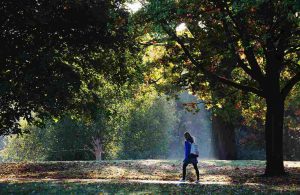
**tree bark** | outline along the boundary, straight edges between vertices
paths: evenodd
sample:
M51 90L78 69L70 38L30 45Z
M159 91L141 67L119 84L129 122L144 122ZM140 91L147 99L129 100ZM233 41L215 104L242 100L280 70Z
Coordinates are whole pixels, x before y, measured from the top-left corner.
M97 161L101 161L102 159L102 152L98 151L95 151L96 162Z
M283 160L283 131L284 109L284 98L281 97L280 93L271 95L272 93L266 97L267 110L266 117L265 131L266 149L266 166L265 175L270 176L276 176L285 174Z
M217 159L224 160L235 160L236 158L236 149L235 138L234 125L229 121L224 121L221 117L217 116L213 116L212 119L212 131L214 150L214 155Z

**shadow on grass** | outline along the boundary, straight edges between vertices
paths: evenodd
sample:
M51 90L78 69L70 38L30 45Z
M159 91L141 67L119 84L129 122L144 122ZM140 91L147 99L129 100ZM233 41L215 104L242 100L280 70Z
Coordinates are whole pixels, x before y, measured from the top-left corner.
M5 177L20 178L50 178L57 179L68 178L72 178L75 176L79 178L85 178L89 176L86 172L82 171L82 166L75 162L67 162L69 163L63 162L41 162L39 163L3 163L1 166L0 171L0 175Z
M126 160L124 161L105 161L97 162L93 161L69 162L53 162L19 163L10 163L0 164L0 177L5 178L30 178L41 179L45 178L60 179L119 179L124 180L128 179L147 180L160 180L175 181L180 179L182 171L182 162L178 160ZM199 162L200 176L200 182L228 182L240 185L247 183L266 184L271 185L275 184L279 186L282 185L300 185L300 168L296 166L286 168L290 174L288 176L268 178L260 176L264 173L264 161L226 161L207 160ZM191 181L196 180L195 172L190 164L187 173L187 178Z
M239 185L217 185L213 184L209 185L192 185L184 184L179 186L172 184L152 184L130 183L74 183L52 182L31 182L27 183L0 183L0 194L130 194L198 194L249 194L258 193L265 194L276 193L280 193L299 194L299 189L295 188L284 189L262 185L249 186Z
M208 161L202 162L202 167L205 171L204 177L206 175L223 177L227 177L229 182L236 184L254 183L259 184L276 185L280 186L287 185L296 185L300 186L300 168L295 166L296 167L290 167L286 166L285 168L288 174L283 176L266 177L264 176L265 166L265 161L256 160L246 161L239 160L237 161L224 161L220 160L218 161Z

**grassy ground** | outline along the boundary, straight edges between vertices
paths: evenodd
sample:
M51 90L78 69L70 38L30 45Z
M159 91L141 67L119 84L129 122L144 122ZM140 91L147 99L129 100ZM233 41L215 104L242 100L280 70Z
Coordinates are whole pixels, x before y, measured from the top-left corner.
M270 178L262 177L264 171L265 161L228 161L206 160L199 163L201 185L195 185L185 184L178 186L170 181L176 181L180 179L181 173L181 161L165 160L137 160L135 161L108 161L96 162L92 161L86 162L46 162L24 163L6 163L0 164L0 194L15 193L22 192L29 193L63 193L94 194L99 192L115 194L123 194L134 193L147 194L147 192L157 193L178 194L193 194L198 193L229 194L278 193L283 193L300 194L300 162L285 162L286 171L290 174L283 177L274 177ZM192 182L195 178L194 170L189 165L187 179ZM131 180L147 180L146 183ZM149 180L160 180L153 183ZM98 179L105 179L104 181Z

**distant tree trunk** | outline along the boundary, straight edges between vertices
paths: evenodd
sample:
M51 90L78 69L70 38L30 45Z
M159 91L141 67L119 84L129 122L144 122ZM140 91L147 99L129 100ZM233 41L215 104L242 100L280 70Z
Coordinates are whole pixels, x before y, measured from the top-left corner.
M212 132L214 148L214 155L218 158L216 159L227 160L235 160L236 158L236 149L235 138L234 125L230 122L224 121L221 117L217 116L213 116L212 119Z
M102 159L102 152L97 152L96 154L95 152L96 161L101 161Z
M265 129L266 151L266 157L267 162L266 167L265 174L270 176L275 175L284 175L283 154L283 131L284 109L284 101L281 97L280 92L279 94L266 97L267 108L266 119Z
M93 153L96 159L96 161L101 161L102 159L102 155L103 151L102 147L102 143L100 139L101 138L98 138L92 137L92 148L88 147L86 148Z

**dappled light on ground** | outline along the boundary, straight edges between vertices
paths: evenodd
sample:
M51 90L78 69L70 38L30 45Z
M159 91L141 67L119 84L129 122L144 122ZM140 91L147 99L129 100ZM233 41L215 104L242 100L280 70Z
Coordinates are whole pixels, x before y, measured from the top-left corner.
M212 160L202 161L199 163L200 175L200 184L195 184L195 173L191 165L188 166L187 182L181 184L178 181L181 176L181 170L182 162L174 160L127 160L125 161L107 161L95 162L97 161L57 162L21 163L6 163L0 164L0 194L34 193L47 194L130 194L128 193L137 194L249 194L262 193L266 194L275 193L279 194L283 193L296 194L300 194L300 162L285 162L286 169L289 173L289 176L268 178L260 176L264 173L265 161L224 161Z
M126 194L130 193L137 194L199 194L205 193L222 194L250 194L263 192L267 194L272 193L280 193L287 192L291 194L300 194L300 162L285 162L286 171L290 173L286 176L280 177L263 177L265 166L265 161L232 161L210 160L202 161L198 164L200 171L200 184L193 183L196 177L194 169L190 164L187 168L187 182L179 185L178 181L181 177L182 169L182 162L178 160L121 160L119 161L104 161L98 162L94 161L54 162L18 163L4 163L0 164L0 194L36 192L47 194L63 193L68 194L72 193L87 194L105 193L108 194Z
M98 162L94 161L56 162L19 163L4 163L0 164L0 177L2 180L8 178L47 179L110 179L127 180L131 179L144 180L159 180L176 181L180 179L182 171L182 162L177 160L129 160L123 161L104 161ZM266 178L261 176L264 172L265 166L265 161L232 161L209 160L205 161L202 161L198 164L200 172L200 182L230 182L235 184L254 183L272 184L275 180L280 185L293 184L300 185L300 162L285 162L286 170L290 175L283 177ZM194 181L196 177L192 166L190 164L187 168L187 179L190 181Z

